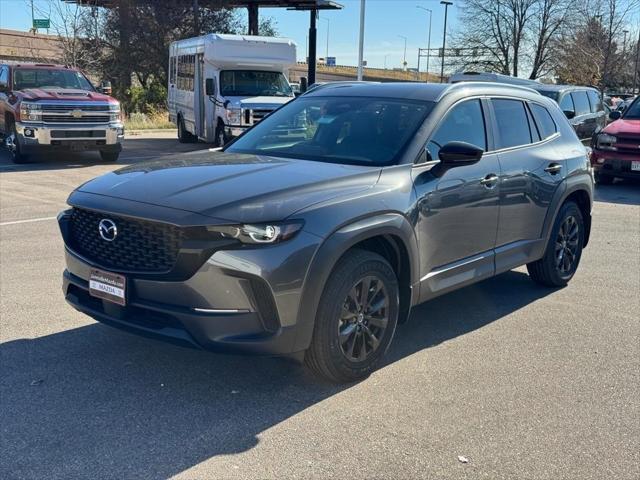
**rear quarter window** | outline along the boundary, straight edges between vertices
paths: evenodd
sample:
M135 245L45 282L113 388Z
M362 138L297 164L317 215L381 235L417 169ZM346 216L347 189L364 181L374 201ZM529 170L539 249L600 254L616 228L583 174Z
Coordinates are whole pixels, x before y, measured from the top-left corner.
M593 90L588 90L587 93L591 107L591 112L594 113L599 112L605 110L601 100L599 93Z

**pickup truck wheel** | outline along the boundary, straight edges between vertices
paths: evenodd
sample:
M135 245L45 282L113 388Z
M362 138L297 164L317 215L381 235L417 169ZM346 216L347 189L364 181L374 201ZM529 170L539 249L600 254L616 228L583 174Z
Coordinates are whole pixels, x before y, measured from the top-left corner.
M563 205L555 221L543 258L535 262L527 264L528 273L536 283L551 287L563 287L569 282L575 273L580 262L584 241L584 226L583 219L580 209L575 203L570 201Z
M184 121L181 116L178 121L177 130L178 128L178 139L180 143L192 143L195 141L195 137L186 129Z
M11 154L12 162L16 164L23 164L29 162L29 156L22 153L22 148L19 141L17 131L15 125L16 124L12 124L9 136L4 140Z
M119 152L100 151L100 154L102 161L107 162L115 162L119 159L120 152Z
M595 180L596 184L601 185L609 185L613 183L614 179L614 177L609 175L603 174L599 172L595 173Z
M374 371L379 364L392 340L397 323L399 310L399 290L396 276L390 265L383 257L371 252L360 250L355 250L345 255L330 276L326 284L320 301L311 344L305 355L305 364L315 373L333 382L351 382L364 378Z

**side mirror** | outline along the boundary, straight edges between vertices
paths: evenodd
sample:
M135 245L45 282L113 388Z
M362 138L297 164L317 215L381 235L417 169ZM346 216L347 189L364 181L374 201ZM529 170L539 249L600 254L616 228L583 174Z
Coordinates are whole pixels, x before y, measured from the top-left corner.
M609 114L609 119L614 120L614 121L620 119L622 115L623 114L619 111L611 111Z
M571 120L572 119L576 116L575 111L568 110L564 110L563 112L567 118L567 119Z
M108 95L112 95L112 89L111 82L106 80L101 81L100 89L101 93Z
M223 107L226 109L230 103L230 101L229 100L225 100L224 104L223 102Z
M482 157L484 150L474 145L464 142L449 142L440 149L438 155L443 164L450 167L473 164L479 161Z
M216 87L215 82L213 78L206 78L205 81L205 94L208 96L215 96L216 94Z

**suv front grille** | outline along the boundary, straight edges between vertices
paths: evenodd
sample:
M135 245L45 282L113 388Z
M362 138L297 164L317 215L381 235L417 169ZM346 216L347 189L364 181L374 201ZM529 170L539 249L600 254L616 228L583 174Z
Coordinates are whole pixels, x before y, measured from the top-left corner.
M274 110L268 109L253 109L252 111L252 115L253 123L255 124L259 122L266 116L272 112Z
M116 271L154 273L162 273L169 272L175 264L184 235L183 230L178 227L167 224L134 219L96 212L77 208L73 208L71 216L70 247L79 254L96 264ZM117 235L113 241L107 241L102 238L99 232L99 224L102 219L109 219L115 223L117 228Z

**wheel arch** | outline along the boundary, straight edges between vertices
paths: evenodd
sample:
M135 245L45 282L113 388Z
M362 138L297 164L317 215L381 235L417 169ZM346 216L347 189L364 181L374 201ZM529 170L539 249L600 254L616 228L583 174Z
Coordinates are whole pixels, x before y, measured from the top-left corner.
M585 228L583 248L587 246L590 236L592 219L591 218L591 212L593 201L593 182L590 175L585 175L566 180L565 188L561 189L559 188L550 206L549 211L554 213L548 215L545 221L543 233L543 237L545 240L544 245L547 244L553 225L562 206L568 201L573 201L577 204L581 211ZM588 180L585 179L586 176L588 176Z
M326 282L340 260L346 253L354 249L362 249L379 254L389 261L398 277L401 303L399 322L404 322L408 318L411 307L419 297L419 293L414 286L419 284L419 263L417 243L413 227L405 217L398 213L385 213L367 217L341 227L328 236L316 252L307 273L298 313L298 332L295 340L294 351L301 351L307 349L311 341L317 310Z

